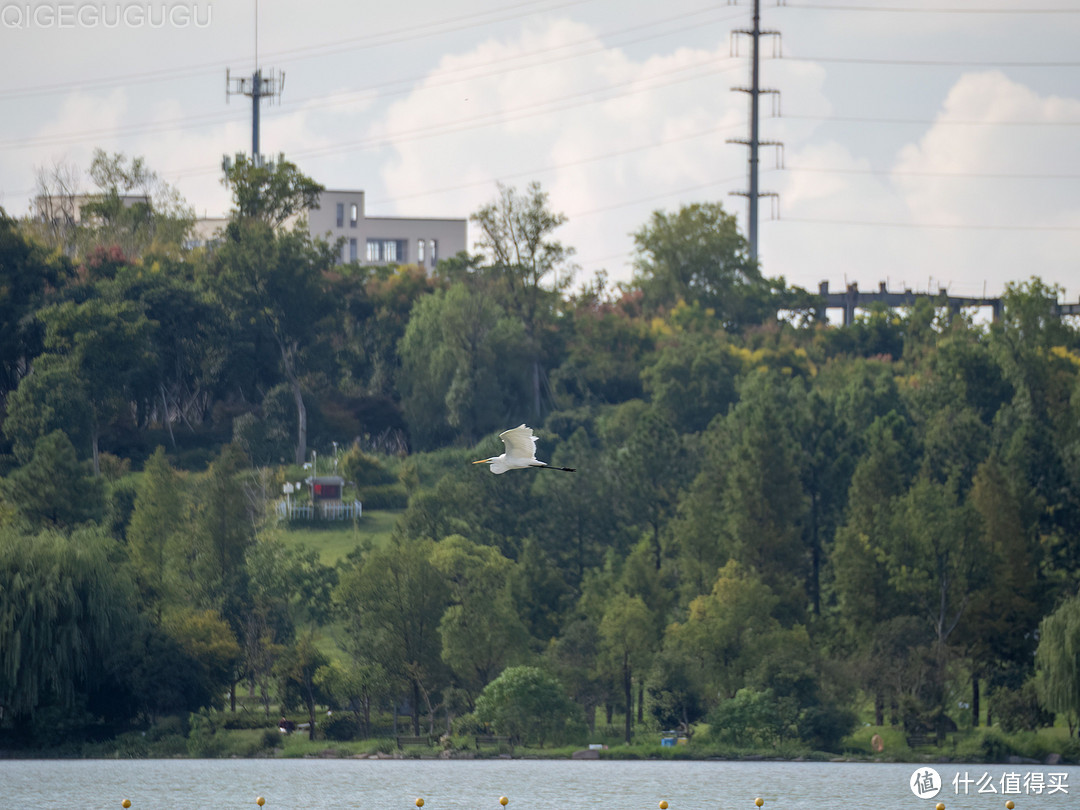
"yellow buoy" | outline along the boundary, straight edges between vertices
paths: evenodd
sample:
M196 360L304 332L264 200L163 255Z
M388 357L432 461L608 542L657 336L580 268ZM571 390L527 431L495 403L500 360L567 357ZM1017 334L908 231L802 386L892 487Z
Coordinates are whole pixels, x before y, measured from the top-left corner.
M424 803L424 802L423 798L417 798L415 802L416 807L421 808L419 807L423 807Z
M659 810L667 810L668 806L668 804L665 800L661 800L659 803Z
M501 798L500 796L499 802L502 806L506 806L507 805L509 800L506 796L502 796Z
M121 803L122 807L125 808L130 808L131 804L130 800L126 799L124 799Z
M939 802L936 806L936 810L945 810L945 805L943 802Z
M262 796L258 796L256 799L256 804L260 807L261 807L265 804L265 800Z
M759 797L755 799L755 805L759 808L763 806L764 802L765 801L761 798Z
M1015 806L1014 802L1012 800L1008 800L1005 805L1007 809L1008 810L1014 810Z

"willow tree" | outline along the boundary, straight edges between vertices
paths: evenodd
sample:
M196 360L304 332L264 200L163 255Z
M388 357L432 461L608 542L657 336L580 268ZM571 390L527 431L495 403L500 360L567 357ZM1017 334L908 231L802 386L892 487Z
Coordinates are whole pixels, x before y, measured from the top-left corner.
M1040 641L1036 652L1037 686L1039 697L1044 706L1052 711L1066 715L1071 737L1076 728L1080 713L1080 596L1074 596L1061 604L1056 611L1043 619L1039 628Z
M83 697L106 681L111 652L123 645L135 622L135 591L123 568L116 565L117 543L98 529L82 530L70 536L52 530L31 536L8 527L0 528L0 630L0 720L4 725L31 718L47 706L57 706L73 713Z

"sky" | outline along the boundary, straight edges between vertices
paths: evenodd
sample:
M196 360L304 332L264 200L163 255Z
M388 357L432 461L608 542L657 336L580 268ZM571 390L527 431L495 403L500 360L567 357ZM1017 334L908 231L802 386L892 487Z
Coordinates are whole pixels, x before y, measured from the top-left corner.
M720 202L746 232L748 182L748 149L729 140L749 138L749 96L731 89L750 85L751 0L398 0L392 3L266 0L0 0L0 204L11 216L27 214L39 171L68 165L85 175L95 148L141 157L201 215L226 215L230 198L220 182L222 156L251 151L251 99L226 93L226 75L285 75L281 95L261 105L260 152L287 158L329 189L364 189L368 216L466 218L497 197L497 182L523 190L535 180L567 220L554 236L575 250L575 287L604 270L611 284L631 279L634 239L653 213L699 202ZM761 148L759 189L777 193L760 201L758 252L764 274L816 292L822 281L838 292L847 284L990 297L1035 275L1062 288L1062 302L1080 298L1080 0L761 0L761 64L761 99L760 138L782 144Z

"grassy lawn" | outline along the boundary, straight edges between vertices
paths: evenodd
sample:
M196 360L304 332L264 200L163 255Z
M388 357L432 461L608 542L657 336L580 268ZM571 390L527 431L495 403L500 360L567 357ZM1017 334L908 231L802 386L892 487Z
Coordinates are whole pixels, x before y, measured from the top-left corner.
M377 548L386 543L400 512L393 511L365 510L362 518L357 521L329 521L306 526L296 523L282 530L282 540L289 545L304 545L319 552L321 562L331 566L362 544L366 542Z

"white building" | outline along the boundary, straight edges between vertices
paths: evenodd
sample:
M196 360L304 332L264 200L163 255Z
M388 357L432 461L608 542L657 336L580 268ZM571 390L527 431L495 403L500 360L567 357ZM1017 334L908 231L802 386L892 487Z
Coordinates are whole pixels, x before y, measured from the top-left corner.
M340 238L344 239L341 262L358 261L362 264L417 264L434 267L439 259L451 257L467 249L467 219L367 217L364 208L364 192L359 190L325 190L321 195L318 207L308 211L308 229L310 234L325 238L332 243Z
M433 268L440 259L450 257L467 249L467 219L367 217L364 210L364 192L360 190L324 190L316 207L307 211L308 231L311 236L324 238L333 245L340 237L343 241L339 258L340 263L357 261L365 265L390 264L418 264ZM211 244L228 222L228 218L203 218L196 221L187 248ZM291 227L293 222L287 222L285 227Z
M220 241L223 232L229 221L227 217L203 217L195 220L184 243L184 247L188 249L211 246Z

